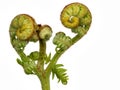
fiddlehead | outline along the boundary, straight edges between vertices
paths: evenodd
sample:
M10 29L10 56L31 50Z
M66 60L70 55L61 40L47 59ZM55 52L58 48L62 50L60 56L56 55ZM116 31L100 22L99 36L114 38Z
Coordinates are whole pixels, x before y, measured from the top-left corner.
M62 12L61 13L61 17L60 18L63 25L68 28L72 29L72 32L80 34L85 34L88 30L90 26L92 19L91 13L90 12L88 8L84 5L80 3L72 3L70 4L65 7L64 8Z
M39 35L40 39L43 39L47 41L48 40L49 40L52 35L52 28L51 27L47 25L42 25L44 26L41 26L39 30L40 30Z
M30 16L25 14L19 14L21 15L17 15L12 21L10 25L10 29L9 29L11 41L11 43L15 49L23 49L31 38L33 37L34 38L33 42L36 38L37 39L39 38L35 37L35 30L37 30L37 24L36 24L34 19Z
M24 14L19 14L21 15L17 15L12 21L10 27L10 31L11 33L11 28L14 28L15 31L14 31L16 34L18 39L23 40L27 40L31 37L35 30L36 24L34 20L31 16Z
M24 48L25 48L29 41L34 41L34 42L38 40L38 37L36 31L38 27L37 24L36 24L34 19L30 16L26 14L22 14L18 15L14 18L13 19L11 22L9 30L11 43L13 47L19 55L21 59L17 59L18 64L19 64L23 67L26 74L34 74L34 69L36 66L35 62L34 61L35 58L31 58L27 56L24 52ZM32 53L31 56L34 56ZM35 51L35 55L36 57L36 53Z
M66 34L62 32L58 32L57 34L56 32L55 38L54 36L53 42L56 46L57 44L56 50L57 52L57 49L61 49L64 50L70 47L68 46L71 46L72 42L71 38L68 36L66 36Z
M37 51L33 51L35 52L31 52L30 55L27 56L33 60L38 60L39 58L39 52Z

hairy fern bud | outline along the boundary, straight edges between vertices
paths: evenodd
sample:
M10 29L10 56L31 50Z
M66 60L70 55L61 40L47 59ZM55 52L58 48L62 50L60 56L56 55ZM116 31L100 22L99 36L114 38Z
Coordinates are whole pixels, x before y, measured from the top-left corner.
M40 30L39 35L40 39L43 39L47 41L48 40L49 40L52 35L52 28L50 26L46 25L45 25L41 27Z

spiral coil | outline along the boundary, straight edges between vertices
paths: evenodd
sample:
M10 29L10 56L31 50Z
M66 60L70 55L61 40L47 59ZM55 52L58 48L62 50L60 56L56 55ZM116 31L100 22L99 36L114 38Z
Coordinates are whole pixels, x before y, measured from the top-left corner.
M90 12L88 8L84 5L80 3L76 2L77 3L72 3L64 7L64 9L62 10L60 18L63 25L68 28L72 29L72 32L81 34L80 29L84 30L83 29L83 28L87 31L83 31L86 33L88 30L92 21L92 17Z
M61 49L65 49L69 48L69 47L72 43L72 41L70 37L68 36L66 36L66 34L62 32L58 32L57 34L56 32L56 35L53 40L53 42L56 46L57 44L56 50L60 48Z

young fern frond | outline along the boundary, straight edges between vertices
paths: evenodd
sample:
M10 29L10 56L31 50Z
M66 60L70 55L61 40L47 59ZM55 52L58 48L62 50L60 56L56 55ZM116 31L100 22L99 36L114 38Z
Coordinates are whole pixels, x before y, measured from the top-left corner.
M92 21L92 16L90 10L86 7L88 6L86 6L81 3L79 3L75 2L77 3L72 3L68 5L65 7L64 8L61 13L61 17L60 18L63 25L68 28L72 30L72 32L80 35L85 35L89 29L90 26Z
M11 38L11 42L13 46L15 49L15 50L19 51L21 51L19 50L24 51L24 49L28 43L28 41L22 41L18 39L14 39L12 40Z
M35 52L31 52L30 55L28 55L29 58L33 60L38 60L39 58L39 52L37 51L33 51Z
M59 49L63 49L64 50L68 48L69 48L69 47L72 43L72 41L70 37L68 36L66 36L66 34L62 32L58 32L57 34L56 32L56 35L53 40L53 42L56 46L57 44L56 50Z
M66 72L67 70L63 68L60 67L63 67L63 64L57 64L53 67L52 72L52 78L53 80L56 74L57 79L58 77L58 82L62 81L60 82L65 85L66 85L68 81L68 77Z
M56 49L56 53L51 58L51 53L47 55L46 53L47 47L46 49L47 45L46 42L49 40L52 35L52 29L49 25L45 25L37 24L34 19L30 16L26 14L20 14L15 17L11 22L9 30L10 38L11 43L13 47L16 51L20 57L20 59L17 59L18 64L22 66L24 70L25 73L29 75L30 74L36 75L39 79L41 83L42 89L43 90L50 90L50 80L49 78L52 72L52 78L54 79L55 75L58 79L58 82L60 82L65 85L66 85L68 81L68 77L66 72L67 70L63 68L63 64L56 64L58 60L64 52L68 49L84 36L87 32L88 31L92 21L92 16L90 10L84 5L78 2L76 2L74 3L68 4L68 5L64 7L61 13L60 18L61 22L65 27L70 29L76 36L72 38L68 36L63 32L58 32L53 39L53 44L57 45L56 46L55 51ZM27 55L24 53L25 48L29 42L36 42L38 41L39 43L39 51L34 51ZM45 64L47 64L47 66L45 69Z
M17 58L17 63L23 67L25 73L28 74L34 74L34 69L36 66L35 62L31 60L24 62L24 60L21 60Z
M9 30L11 43L13 47L13 49L14 47L16 51L24 51L24 49L28 43L30 41L28 40L32 38L32 35L36 34L35 33L36 28L37 30L37 25L34 19L30 16L26 14L21 14L19 15L18 15L14 18L13 19L11 22Z

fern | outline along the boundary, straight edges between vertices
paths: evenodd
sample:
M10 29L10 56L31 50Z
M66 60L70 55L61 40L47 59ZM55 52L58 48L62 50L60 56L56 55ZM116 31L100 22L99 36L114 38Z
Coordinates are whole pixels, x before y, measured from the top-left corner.
M39 52L37 51L33 51L35 52L31 52L30 55L28 55L29 58L33 60L38 60L39 58Z
M65 85L66 85L68 80L68 77L66 72L67 70L63 68L60 68L64 65L62 64L57 64L53 67L52 72L52 78L53 80L56 74L57 79L58 77L58 82L62 81L60 82Z
M57 45L56 50L59 48L61 49L65 49L69 48L69 47L72 43L72 41L70 37L65 35L66 34L62 32L58 32L54 38L53 41L54 44Z
M25 61L17 58L17 63L22 66L23 66L24 72L27 74L35 74L34 71L34 69L36 66L35 62L31 60L25 62Z

